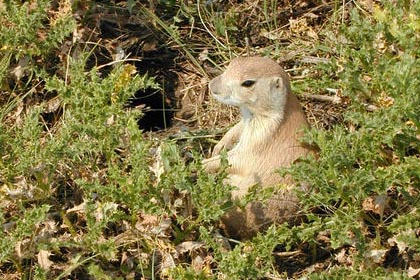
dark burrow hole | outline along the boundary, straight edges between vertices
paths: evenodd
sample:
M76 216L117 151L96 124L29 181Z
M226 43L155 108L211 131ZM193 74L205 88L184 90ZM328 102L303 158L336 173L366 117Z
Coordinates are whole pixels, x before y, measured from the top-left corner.
M137 121L139 128L145 131L155 131L162 130L168 128L172 125L173 114L171 102L166 96L167 92L161 92L164 90L158 89L147 89L143 91L138 91L135 95L129 102L128 107L142 107L143 116Z
M165 46L164 42L144 26L127 24L121 25L103 20L100 22L100 28L103 38L121 38L121 42L130 38L143 38L143 40L129 46L124 49L124 53L129 55L130 58L138 59L134 64L139 74L154 77L155 81L159 84L160 89L152 89L150 88L136 92L135 96L129 100L127 107L138 107L142 109L143 115L138 121L139 128L145 131L156 131L166 129L172 126L173 122L175 103L175 92L178 82L178 75L175 73L176 69L175 59L178 53ZM108 52L104 56L110 57L109 49L102 52ZM149 33L146 37L144 33Z
M156 131L168 128L172 126L173 122L175 104L176 104L174 97L176 88L178 83L178 77L174 71L176 66L174 61L176 57L176 53L166 48L163 48L148 52L142 52L143 59L134 63L140 75L147 75L155 78L161 88L157 89L149 89L138 91L130 101L128 106L143 106L143 112L144 114L138 121L139 128L146 131Z

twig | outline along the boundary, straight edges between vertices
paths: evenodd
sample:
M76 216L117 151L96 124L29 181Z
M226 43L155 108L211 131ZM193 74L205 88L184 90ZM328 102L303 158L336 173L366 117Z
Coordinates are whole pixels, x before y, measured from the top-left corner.
M379 109L376 105L368 104L364 104L367 111L372 112L373 112Z
M316 57L312 56L304 56L301 58L301 62L304 63L318 64L319 63L327 63L331 60L327 58Z
M342 102L342 98L336 95L334 96L323 95L311 94L304 94L303 97L314 100L326 102L331 102L335 104L341 104Z
M280 257L290 257L295 256L303 253L301 252L303 251L298 250L297 251L283 252L275 252L272 254Z

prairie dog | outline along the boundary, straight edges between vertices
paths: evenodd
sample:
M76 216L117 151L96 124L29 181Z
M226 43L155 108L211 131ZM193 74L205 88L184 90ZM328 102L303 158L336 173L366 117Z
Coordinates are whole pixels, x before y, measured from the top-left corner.
M227 183L237 187L232 194L232 198L239 198L245 195L250 187L258 184L264 187L284 185L276 188L275 194L266 201L265 205L257 201L249 203L243 210L238 208L230 211L223 217L222 222L229 236L240 238L250 238L273 222L279 223L291 220L298 210L298 201L291 191L291 179L282 177L275 171L281 167L287 167L300 157L311 153L311 149L299 142L302 129L308 126L307 121L302 108L296 97L291 92L290 83L287 73L274 61L268 58L260 57L239 57L231 61L225 72L211 81L209 87L212 96L220 102L239 107L241 114L241 121L230 129L213 149L212 157L203 161L205 169L210 172L216 171L220 166L220 152L224 149L228 150L227 155L229 166Z

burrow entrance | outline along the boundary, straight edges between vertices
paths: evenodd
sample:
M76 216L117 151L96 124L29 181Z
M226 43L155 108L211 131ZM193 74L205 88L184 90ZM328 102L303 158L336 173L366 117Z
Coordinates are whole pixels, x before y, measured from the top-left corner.
M95 65L101 64L104 65L113 60L119 51L123 51L124 55L131 59L125 63L130 63L134 65L140 75L147 75L154 78L159 85L159 89L153 89L139 90L132 99L129 100L127 107L140 107L144 115L138 121L139 128L145 131L157 131L169 128L173 125L173 120L177 104L175 96L175 91L178 85L178 78L175 61L176 58L179 54L165 45L165 38L161 38L162 34L154 30L152 30L137 19L130 18L129 15L124 12L119 11L119 14L105 15L92 13L96 20L96 26L99 27L97 36L105 41L95 49Z

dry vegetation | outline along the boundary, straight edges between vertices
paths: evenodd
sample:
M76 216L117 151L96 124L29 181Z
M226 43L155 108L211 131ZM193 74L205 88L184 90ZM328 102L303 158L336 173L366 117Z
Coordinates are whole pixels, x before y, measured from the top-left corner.
M0 226L0 279L280 279L306 277L315 279L418 278L420 274L419 208L420 162L419 107L419 51L412 47L420 42L420 5L415 1L307 1L268 0L248 1L27 1L0 1ZM321 151L319 160L308 159L287 171L299 182L312 187L311 195L301 194L306 221L299 226L277 225L250 241L227 240L218 229L218 220L232 204L229 187L222 185L224 171L214 176L202 172L200 161L211 145L239 117L236 110L213 101L208 95L207 84L236 55L269 55L287 69L295 92L304 106L313 130L308 132L305 141L319 145Z
M269 54L285 67L296 82L310 78L317 79L317 73L311 73L303 66L328 62L329 55L318 50L317 46L324 35L319 35L325 27L332 28L330 18L337 14L337 4L318 1L271 1L244 1L208 4L204 3L200 6L184 1L180 9L178 5L167 8L163 3L146 4L136 7L141 11L134 15L129 12L122 3L113 7L97 5L89 18L88 24L82 31L89 40L100 41L101 49L96 48L97 64L102 65L112 61L119 49L131 59L138 60L135 64L140 73L146 73L158 79L163 91L137 101L157 111L156 115L161 116L162 100L165 100L165 106L174 111L174 119L170 113L166 116L168 124L174 121L174 125L184 125L194 129L206 129L225 126L235 120L237 113L230 108L218 104L207 97L207 85L209 80L220 72L234 55L264 55ZM340 120L340 111L344 103L339 106L331 99L325 99L325 107L322 102L305 102L310 120L318 127L328 127ZM308 88L301 94L307 94L301 99L320 101L310 93L320 93ZM209 19L216 14L220 21ZM145 129L152 128L153 124L146 124ZM264 4L276 6L264 9ZM163 128L161 122L156 128ZM166 5L173 5L167 0ZM161 92L166 96L162 99ZM334 93L334 89L329 90Z

